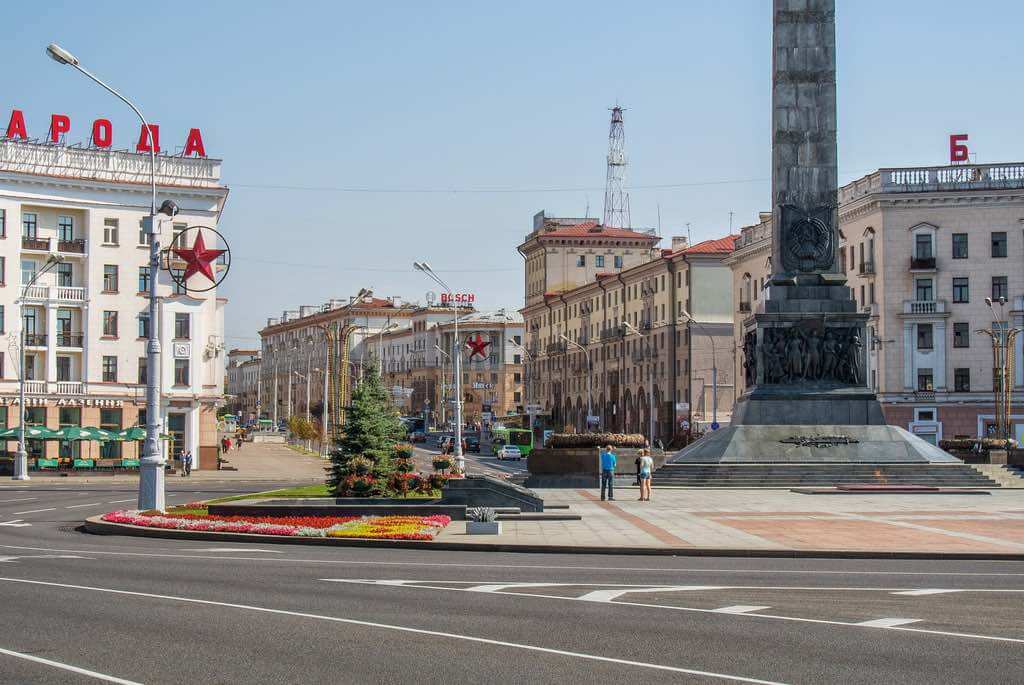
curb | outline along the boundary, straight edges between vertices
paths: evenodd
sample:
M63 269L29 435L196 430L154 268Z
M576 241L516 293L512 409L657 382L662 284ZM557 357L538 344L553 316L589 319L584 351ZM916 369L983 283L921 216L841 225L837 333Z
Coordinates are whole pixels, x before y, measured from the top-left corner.
M1024 561L1024 553L994 553L887 551L828 550L785 550L763 549L667 547L660 548L634 547L586 546L490 543L470 543L404 540L383 540L348 538L313 538L152 528L102 521L100 516L86 518L83 528L86 532L99 535L119 535L139 537L234 542L255 542L261 544L279 544L443 551L511 552L522 553L657 556L692 557L781 558L944 560L975 560Z

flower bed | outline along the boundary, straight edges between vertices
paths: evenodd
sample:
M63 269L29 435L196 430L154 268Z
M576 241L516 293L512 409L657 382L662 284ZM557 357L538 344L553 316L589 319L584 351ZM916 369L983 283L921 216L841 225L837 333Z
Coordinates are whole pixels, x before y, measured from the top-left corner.
M424 516L277 517L251 516L216 516L197 514L180 514L170 515L145 513L137 511L117 511L104 514L102 520L114 523L122 523L151 528L290 536L412 540L432 540L451 520L448 516L440 515Z

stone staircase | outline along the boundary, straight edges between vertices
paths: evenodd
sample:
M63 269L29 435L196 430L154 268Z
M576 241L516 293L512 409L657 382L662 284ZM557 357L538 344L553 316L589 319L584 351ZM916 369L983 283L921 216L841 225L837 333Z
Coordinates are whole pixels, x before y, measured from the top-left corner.
M972 468L987 477L998 483L1001 487L1012 488L1024 488L1024 467L993 464L973 464Z
M842 485L916 485L944 487L967 487L990 488L999 487L1001 482L965 464L871 464L841 463L705 464L667 463L655 472L653 482L656 487L788 488L795 487L826 487Z

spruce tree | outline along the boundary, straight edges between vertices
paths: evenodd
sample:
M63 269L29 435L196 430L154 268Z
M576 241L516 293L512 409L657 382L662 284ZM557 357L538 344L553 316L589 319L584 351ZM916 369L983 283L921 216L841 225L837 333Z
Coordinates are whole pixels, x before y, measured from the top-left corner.
M371 358L370 363L365 366L363 379L352 392L351 405L346 411L342 438L337 441L331 456L332 462L328 483L331 490L338 491L339 486L349 474L348 461L354 457L361 456L374 462L373 474L382 484L392 472L391 459L395 444L405 437L406 430L400 420L397 410L393 407L377 370L377 363Z

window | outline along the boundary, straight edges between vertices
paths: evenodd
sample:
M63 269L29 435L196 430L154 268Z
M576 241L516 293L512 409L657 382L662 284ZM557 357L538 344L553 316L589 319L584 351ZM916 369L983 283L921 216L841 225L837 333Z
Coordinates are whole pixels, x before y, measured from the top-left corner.
M116 293L118 290L118 265L109 265L104 265L103 278L103 292Z
M600 268L605 266L605 257L602 255L596 255L595 258L595 266Z
M868 286L869 298L869 304L876 304L875 291L875 286L874 282L870 282Z
M115 409L101 409L100 418L100 428L110 431L120 431L123 427L123 410L119 408ZM108 441L101 443L100 456L104 458L118 458L122 456L121 453L122 443L118 441Z
M969 325L967 322L953 322L953 348L965 348L969 347L970 334Z
M1003 258L1007 257L1007 232L991 232L991 256L994 258Z
M0 209L0 238L6 238L6 212L4 209Z
M115 311L103 311L103 335L107 337L118 337L118 313Z
M0 334L5 333L5 314L4 305L0 305Z
M57 382L64 382L71 381L71 358L67 356L62 356L58 355L56 359Z
M0 428L4 429L8 429L8 408L3 406L0 410Z
M918 259L928 259L932 257L932 236L927 233L918 233L915 237L915 257Z
M174 385L185 386L189 385L189 360L185 359L176 359L174 362Z
M918 371L918 380L917 391L931 391L934 389L933 384L933 373L931 368L920 368Z
M953 277L953 303L969 303L969 279L966 277Z
M73 220L72 216L65 215L59 215L57 219L58 239L60 241L70 241L74 240Z
M33 239L37 237L37 215L34 213L23 213L22 217L23 219L23 237Z
M1008 297L1008 291L1007 276L992 276L992 293L991 297L993 300L997 300Z
M171 247L185 247L182 235L187 228L187 224L183 223L174 223L172 229L173 235L171 243Z
M920 278L915 280L916 290L916 301L933 301L933 282L931 278Z
M968 234L964 233L954 233L952 236L952 259L964 259L968 258Z
M139 237L138 244L141 246L147 246L151 244L152 240L152 236L146 232L145 227L145 219L140 219L139 224Z
M1003 383L1002 369L998 368L993 368L993 391L1001 391Z
M4 363L4 353L0 351L0 378L4 378L5 374Z
M138 384L143 385L147 384L147 380L148 376L147 371L148 365L148 361L147 357L139 357L138 362Z
M57 285L61 287L71 287L72 285L73 267L71 263L67 262L62 262L57 265Z
M576 266L579 267L585 267L586 265L586 259L585 255L578 255L577 258Z
M104 218L104 226L103 243L107 245L119 245L119 220L115 218Z
M513 356L513 363L518 365L522 363L522 359L521 355L517 354Z
M146 311L138 315L138 338L149 338L149 315Z
M150 266L139 267L138 282L138 293L145 293L149 291L150 285Z
M956 368L954 371L954 392L970 392L970 368Z
M4 285L6 282L6 257L0 257L0 285Z
M190 339L190 315L187 313L175 313L174 330L174 335L175 339Z
M186 283L184 279L184 269L171 269L170 271L174 285L173 290L174 294L186 294Z
M103 356L102 363L102 378L104 382L117 382L117 356Z
M613 262L614 268L621 269L623 266L623 260L622 256L617 255L613 257Z
M30 354L25 357L24 362L24 380L35 380L35 354Z
M928 350L933 349L933 324L917 324L917 349L922 350Z
M46 407L27 407L25 410L25 421L27 425L46 426Z
M22 278L22 285L28 285L35 277L37 266L36 262L32 260L22 260L21 264Z

